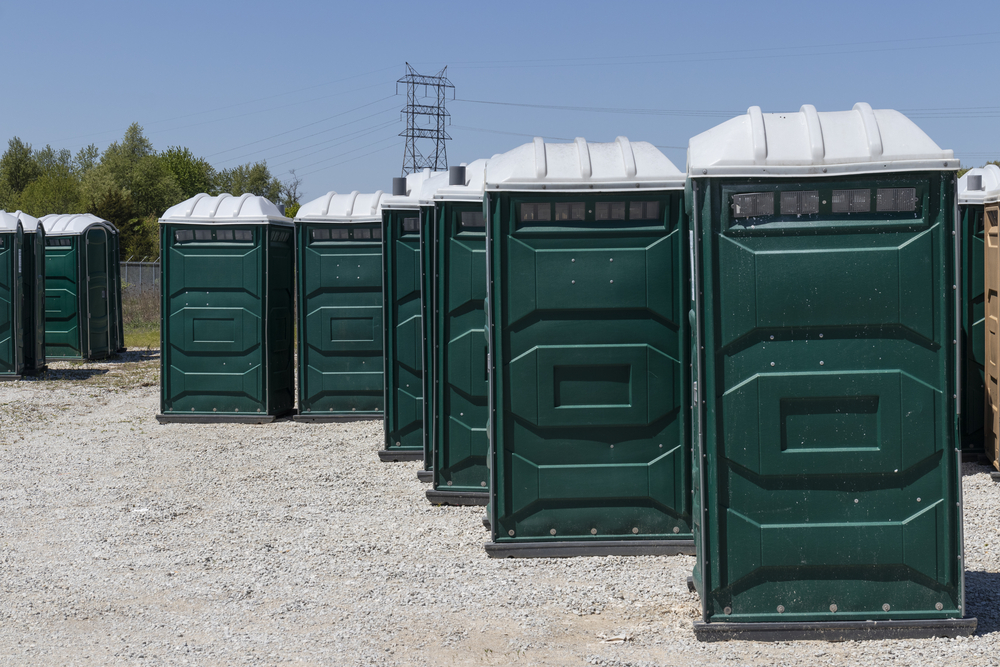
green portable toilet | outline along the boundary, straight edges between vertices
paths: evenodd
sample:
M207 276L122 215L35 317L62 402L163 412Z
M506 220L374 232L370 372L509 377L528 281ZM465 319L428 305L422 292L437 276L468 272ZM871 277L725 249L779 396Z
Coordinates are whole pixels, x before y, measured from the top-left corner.
M294 419L307 421L333 421L383 418L384 391L382 351L383 341L382 302L382 192L361 195L356 191L349 194L329 193L302 206L296 216L298 303L298 412Z
M45 238L44 228L39 219L17 210L13 215L21 222L24 234L24 241L22 274L24 278L23 300L24 370L25 374L38 374L46 371L45 338Z
M820 113L807 104L796 113L765 114L757 107L689 140L688 162L695 285L691 308L695 377L694 529L697 554L693 583L701 599L702 617L694 626L698 639L843 639L970 635L977 621L965 618L958 382L960 230L956 216L956 160L902 114L861 103L849 111Z
M991 164L981 168L970 169L958 181L958 200L961 235L962 270L962 282L960 286L962 300L961 337L962 364L960 365L962 397L961 422L961 444L964 456L974 460L984 453L985 359L984 287L984 198L987 191L1000 189L1000 167Z
M111 276L109 293L112 316L110 320L110 325L112 332L112 349L116 352L122 352L126 351L124 339L123 314L124 308L122 296L120 234L116 227L109 223L111 233L109 245Z
M546 143L540 138L491 160L487 168L486 207L488 213L490 498L491 538L485 549L493 557L523 557L692 553L688 416L685 411L688 327L685 304L688 292L686 221L683 204L684 175L653 145L620 137L609 143Z
M435 175L428 169L407 176L393 179L393 195L382 200L382 243L384 407L384 448L377 453L382 461L403 461L424 459L425 444L423 383L425 343L423 331L422 302L422 271L420 241L420 195L425 183Z
M156 418L161 422L216 422L267 423L291 412L294 406L293 319L294 295L294 225L267 199L249 194L212 196L200 194L167 210L161 219L161 413Z
M24 372L24 300L23 257L24 233L18 218L6 212L0 210L0 380L19 380Z
M119 349L116 332L119 315L116 311L116 278L118 266L116 231L111 223L89 214L50 214L41 218L45 236L45 347L47 360L70 359L98 359L107 357Z
M433 487L425 492L428 500L436 504L461 505L486 505L488 501L487 437L486 428L488 416L485 325L486 271L485 252L486 238L483 208L483 181L487 160L479 159L466 166L451 167L448 173L428 180L421 204L424 224L426 286L431 295L428 337L431 358L429 391L430 400L424 416L430 418L429 438Z

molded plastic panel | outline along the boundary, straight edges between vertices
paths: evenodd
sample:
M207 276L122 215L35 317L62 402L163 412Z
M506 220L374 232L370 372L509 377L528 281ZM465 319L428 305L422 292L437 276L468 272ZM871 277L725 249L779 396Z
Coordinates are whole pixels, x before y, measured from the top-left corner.
M423 451L423 344L421 309L421 277L418 211L396 210L384 210L382 226L382 282L384 286L382 315L385 411L385 450Z
M381 417L383 409L382 261L380 240L355 240L350 234L343 240L315 240L313 230L338 230L371 229L371 224L315 223L298 224L299 284L299 308L301 323L299 330L299 414L315 414L353 416L368 414L375 418Z
M586 540L691 539L690 445L687 435L687 307L688 284L686 223L680 191L649 193L524 195L488 192L490 247L489 259L491 338L493 373L491 409L493 520L495 542ZM521 206L581 201L584 220L519 221ZM620 211L643 210L629 205L630 200L659 202L657 219L596 219L596 203L613 202Z
M485 229L481 227L468 228L462 227L462 213L482 212L482 203L446 203L435 206L432 241L433 259L434 318L431 332L433 363L431 412L433 416L432 440L433 446L434 489L456 492L485 492L488 475L486 460L488 445L486 429L488 417L488 379L486 363L485 313L484 304L487 294L485 244Z
M888 188L916 185L922 201L913 214L864 212L849 220L826 215L824 192L858 185L858 178L800 180L698 179L697 184L700 324L698 341L704 348L702 405L705 458L695 470L705 485L706 508L696 523L697 564L694 578L705 606L705 621L756 622L879 620L962 617L961 521L955 396L954 173L874 175L863 187ZM820 214L791 226L763 217L741 226L729 224L729 192L755 189L819 190Z

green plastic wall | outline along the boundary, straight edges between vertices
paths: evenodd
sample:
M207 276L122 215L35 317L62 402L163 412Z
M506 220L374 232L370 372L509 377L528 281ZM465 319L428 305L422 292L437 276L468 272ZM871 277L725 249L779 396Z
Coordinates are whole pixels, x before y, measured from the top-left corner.
M383 418L383 343L381 223L355 224L301 222L298 226L299 370L299 410L301 414L321 413L325 415ZM329 238L331 231L347 234L345 239Z
M984 252L983 221L984 207L980 205L962 205L959 210L962 235L962 326L961 339L963 358L962 372L963 376L962 384L961 441L963 450L972 454L984 452L985 362L984 279Z
M422 391L423 349L421 299L420 227L418 210L384 210L382 231L383 245L383 321L385 437L385 450L423 451L423 395Z
M692 184L698 284L695 306L702 357L699 375L703 391L694 398L700 425L695 471L697 565L694 572L705 621L752 622L829 621L943 618L962 616L961 519L956 410L954 177L951 171L812 179L698 179ZM733 194L774 192L776 214L767 218L734 218ZM879 188L915 188L915 212L876 212ZM817 192L818 214L780 215L777 205L781 191ZM833 213L833 190L868 190L870 212Z
M485 233L482 203L445 202L435 205L431 245L433 256L433 327L430 338L433 342L432 401L433 429L432 433L433 487L439 491L462 492L485 492L488 481L487 457L488 381L486 362L485 315L486 282Z
M84 282L83 263L78 250L84 240L81 236L46 237L45 258L45 354L48 359L84 359L85 353L81 338L81 323L80 311L83 298L80 285ZM53 245L67 241L69 245Z
M282 225L189 225L161 224L162 339L161 408L164 414L179 413L198 415L284 415L294 406L293 326L294 228ZM248 240L219 240L219 231L230 231L250 234ZM212 235L204 239L178 240L178 231Z
M687 316L688 288L686 222L681 191L592 194L488 193L491 387L490 411L493 533L495 542L533 541L691 539L690 494L690 447L687 435ZM620 212L622 219L598 220L598 206ZM563 207L582 211L583 220L560 219ZM533 220L521 221L522 206L544 211Z
M23 278L23 230L19 225L15 231L0 234L0 377L19 377L24 369L24 325L23 298L24 283Z
M38 224L35 233L24 233L23 267L24 285L24 356L25 372L31 373L41 370L45 365L45 239L43 226Z

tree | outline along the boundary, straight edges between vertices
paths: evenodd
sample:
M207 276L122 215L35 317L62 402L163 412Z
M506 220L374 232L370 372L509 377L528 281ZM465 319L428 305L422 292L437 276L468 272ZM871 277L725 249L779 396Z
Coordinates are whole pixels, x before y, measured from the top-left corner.
M8 149L0 159L0 182L4 183L9 191L18 195L34 180L42 175L42 170L36 161L30 144L26 144L17 137L9 139Z
M216 173L214 168L203 158L196 158L188 148L177 146L172 146L159 155L168 170L173 176L181 190L183 199L190 198L200 193L214 193Z
M75 158L73 166L75 171L82 177L98 164L100 156L100 152L96 145L91 144L86 147L79 150Z
M45 174L32 181L19 196L19 205L20 209L32 216L39 217L53 213L57 214L76 213L84 212L85 208L82 201L79 183L75 176L69 172Z
M297 176L294 169L290 170L291 178L281 184L281 202L285 207L285 215L288 217L294 217L297 213L301 205L299 200L302 195L300 191L302 181L301 177Z
M254 163L249 163L230 169L224 169L218 172L215 183L216 191L220 193L225 192L237 196L248 193L264 197L274 202L278 201L282 193L282 183L270 173L265 161Z
M155 151L150 141L144 136L142 127L134 122L127 130L121 142L114 142L105 150L98 167L106 172L115 186L130 194L137 217L153 215L159 216L164 211L184 198L181 188L165 163ZM90 199L92 205L96 205L98 192L93 192Z

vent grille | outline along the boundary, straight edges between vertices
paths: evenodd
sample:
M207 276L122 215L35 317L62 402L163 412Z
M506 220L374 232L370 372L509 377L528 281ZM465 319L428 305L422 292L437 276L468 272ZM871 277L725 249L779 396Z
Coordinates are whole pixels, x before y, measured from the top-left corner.
M781 215L807 215L818 214L819 210L819 191L793 191L791 192L782 192L780 200L780 211Z
M744 218L764 216L769 216L774 214L774 192L768 192L766 193L759 193L737 194L733 196L732 207L734 217L739 218Z
M911 212L916 210L916 188L881 188L877 190L877 200L876 209L880 212Z

